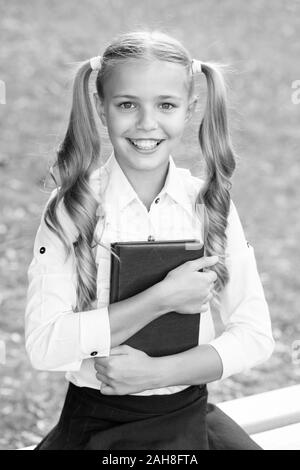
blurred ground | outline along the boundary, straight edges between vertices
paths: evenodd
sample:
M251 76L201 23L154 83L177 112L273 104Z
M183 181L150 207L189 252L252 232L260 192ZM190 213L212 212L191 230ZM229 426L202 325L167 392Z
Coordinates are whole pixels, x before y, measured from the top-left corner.
M0 79L6 83L6 105L0 105L1 133L0 168L1 207L0 214L0 339L6 343L6 364L0 364L1 384L0 449L11 449L37 443L56 422L61 410L66 384L63 373L51 373L32 370L24 348L23 323L27 283L26 271L31 260L34 237L48 193L42 186L48 167L55 155L55 148L63 136L68 120L71 91L68 63L101 54L113 36L121 32L146 27L162 29L183 41L195 58L228 62L236 71L228 76L231 127L234 145L240 157L234 178L232 196L238 209L248 241L254 246L259 270L272 316L276 349L271 359L247 373L210 385L211 401L218 401L298 383L300 374L300 366L291 361L292 342L300 339L299 304L299 278L297 274L300 258L298 243L300 234L299 207L300 194L299 135L300 106L292 103L292 82L300 79L299 56L300 6L297 0L272 2L265 0L234 1L220 2L216 0L195 1L95 0L76 1L66 0L29 0L25 2L0 0L1 66ZM196 175L200 170L197 132L203 107L202 101L195 120L186 131L182 145L174 156L178 165L192 168ZM102 153L105 159L110 151L107 137L100 128L104 144ZM200 78L199 87L201 97L205 99L205 83Z

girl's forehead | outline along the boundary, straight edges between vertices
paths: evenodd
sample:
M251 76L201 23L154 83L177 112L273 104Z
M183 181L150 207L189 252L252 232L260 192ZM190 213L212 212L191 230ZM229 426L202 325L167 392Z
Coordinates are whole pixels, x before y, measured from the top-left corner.
M183 65L176 63L158 60L149 61L143 60L131 60L115 65L105 85L105 95L108 94L112 98L117 95L129 94L138 96L147 94L152 95L177 95L181 96L186 94L187 86L187 72Z

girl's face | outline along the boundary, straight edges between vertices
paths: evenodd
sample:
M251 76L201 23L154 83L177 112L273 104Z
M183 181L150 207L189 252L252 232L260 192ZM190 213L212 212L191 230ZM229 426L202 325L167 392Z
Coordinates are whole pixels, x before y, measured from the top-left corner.
M107 127L110 139L113 146L116 158L123 169L128 168L136 170L154 170L161 166L165 166L169 159L169 155L178 145L181 139L186 122L191 118L197 99L188 101L187 78L185 68L179 64L163 61L148 62L134 59L122 64L117 65L109 78L104 85L104 102L101 103L97 94L94 95L97 110L103 124Z

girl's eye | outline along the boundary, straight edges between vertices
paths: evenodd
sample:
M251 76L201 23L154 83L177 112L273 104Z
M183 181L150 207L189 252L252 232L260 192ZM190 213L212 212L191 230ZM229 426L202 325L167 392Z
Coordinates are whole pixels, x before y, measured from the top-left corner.
M119 107L123 107L123 105L128 105L129 104L130 105L133 103L129 102L122 102L124 103L120 103L119 106ZM130 106L129 107L125 106L124 107L123 109L131 109Z
M168 108L164 108L162 109L170 110L174 108L175 106L173 104L169 103L163 103L163 106L166 105L168 106Z

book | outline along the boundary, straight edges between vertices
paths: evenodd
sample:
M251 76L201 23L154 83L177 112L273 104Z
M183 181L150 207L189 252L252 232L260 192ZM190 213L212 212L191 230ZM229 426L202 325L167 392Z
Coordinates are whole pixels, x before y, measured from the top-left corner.
M111 243L111 249L120 259L120 261L111 253L110 289L110 303L117 302L131 297L163 280L168 272L187 261L202 257L204 253L203 244L196 240L167 240L163 241L132 241ZM122 343L143 351L152 357L166 356L182 352L198 345L200 322L200 314L183 314L171 311L150 322L144 327Z

